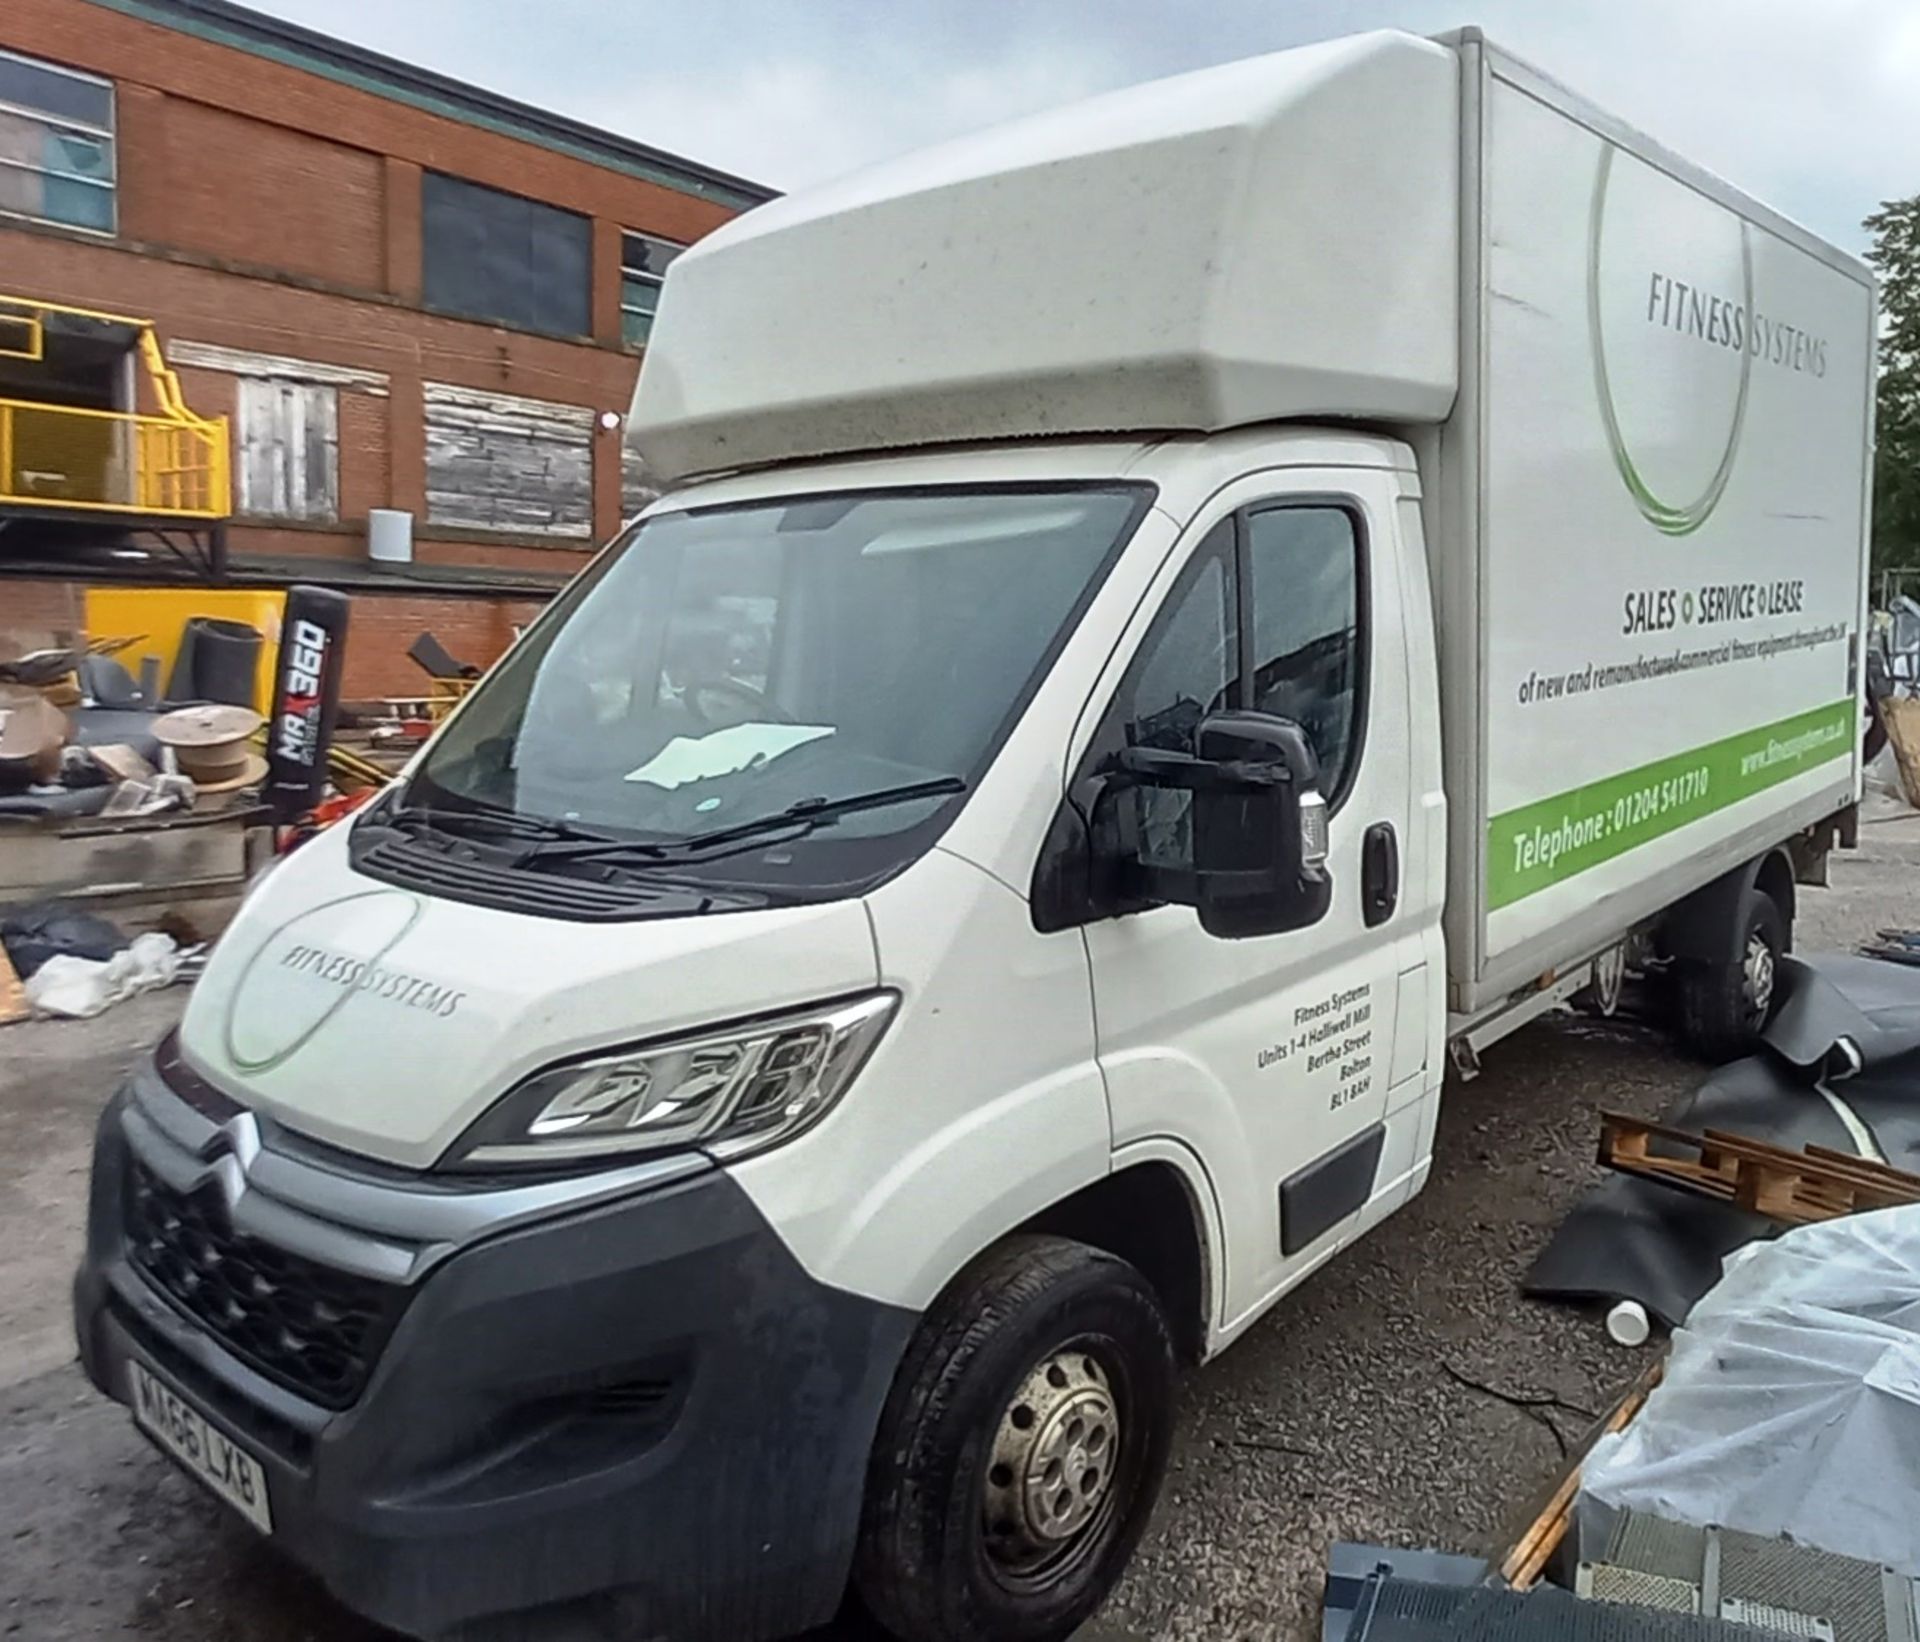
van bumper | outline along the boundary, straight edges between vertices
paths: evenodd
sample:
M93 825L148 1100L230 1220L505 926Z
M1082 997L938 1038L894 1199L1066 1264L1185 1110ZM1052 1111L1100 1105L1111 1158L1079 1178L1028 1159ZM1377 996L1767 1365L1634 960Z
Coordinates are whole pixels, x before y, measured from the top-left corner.
M96 1145L86 1254L74 1288L77 1332L86 1373L103 1393L131 1405L130 1362L139 1359L263 1465L267 1475L275 1544L355 1611L413 1637L488 1639L568 1635L749 1639L785 1636L829 1618L842 1598L853 1552L870 1444L914 1316L813 1282L727 1174L712 1168L632 1196L473 1239L407 1283L398 1320L356 1398L329 1409L259 1371L148 1277L128 1252L133 1175L191 1127L146 1122L159 1100L149 1062L103 1114ZM221 1189L210 1172L199 1194Z

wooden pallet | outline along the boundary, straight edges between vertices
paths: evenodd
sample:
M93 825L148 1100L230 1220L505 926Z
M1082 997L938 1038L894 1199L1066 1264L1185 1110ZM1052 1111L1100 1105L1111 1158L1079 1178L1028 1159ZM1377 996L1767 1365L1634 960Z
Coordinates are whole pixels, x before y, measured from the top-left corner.
M1920 1203L1920 1176L1816 1145L1797 1152L1749 1137L1711 1130L1699 1134L1617 1113L1603 1113L1599 1158L1605 1167L1752 1212L1787 1226L1805 1225L1859 1212ZM1655 1141L1665 1143L1665 1152L1652 1149Z
M1497 1577L1519 1591L1532 1588L1544 1574L1569 1533L1586 1458L1601 1437L1624 1430L1639 1413L1665 1373L1664 1348L1618 1399L1612 1409L1583 1436L1558 1481L1499 1564Z

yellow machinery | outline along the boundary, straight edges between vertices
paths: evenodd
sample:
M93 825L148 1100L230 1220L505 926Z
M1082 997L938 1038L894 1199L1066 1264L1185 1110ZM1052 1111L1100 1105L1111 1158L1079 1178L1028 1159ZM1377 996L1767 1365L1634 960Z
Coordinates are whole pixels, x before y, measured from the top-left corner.
M163 686L172 675L186 622L192 617L211 617L248 624L263 635L251 705L263 714L272 712L273 682L286 596L284 590L98 585L86 587L84 629L96 639L133 639L114 654L137 677L145 657L156 658Z
M436 724L445 718L464 698L479 680L474 678L447 678L434 680L432 692L424 699L428 718Z
M185 523L223 520L231 513L231 468L228 421L199 416L186 405L176 375L166 363L150 320L75 308L28 297L0 294L0 364L33 366L45 361L49 333L66 324L103 326L132 332L157 413L94 409L24 398L0 397L0 510L39 509L49 514L112 513Z

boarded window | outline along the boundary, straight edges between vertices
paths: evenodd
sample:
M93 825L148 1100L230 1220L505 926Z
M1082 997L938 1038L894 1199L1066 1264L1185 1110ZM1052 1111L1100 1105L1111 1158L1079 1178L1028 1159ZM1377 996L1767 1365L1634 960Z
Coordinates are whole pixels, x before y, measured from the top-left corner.
M339 458L337 390L331 386L267 378L242 377L236 384L238 511L248 517L331 523L338 520L338 480Z
M433 383L425 384L427 517L430 524L572 539L588 538L592 530L592 447L594 412L589 408Z
M662 494L662 489L640 455L629 446L623 449L621 508L622 521L628 521Z
M585 216L430 171L423 178L423 298L427 307L461 317L490 321L548 334L586 336L590 331L591 221Z
M0 51L0 212L110 233L115 227L114 90L109 82L35 59Z

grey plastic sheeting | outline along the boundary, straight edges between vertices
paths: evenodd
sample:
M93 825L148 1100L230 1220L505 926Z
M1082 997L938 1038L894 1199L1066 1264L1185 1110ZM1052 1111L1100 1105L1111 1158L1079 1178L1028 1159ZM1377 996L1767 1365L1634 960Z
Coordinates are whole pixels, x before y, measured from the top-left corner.
M1627 1430L1601 1439L1584 1466L1579 1516L1584 1544L1603 1514L1627 1510L1780 1538L1920 1576L1920 1319L1920 1207L1907 1207L1804 1227L1740 1253L1676 1335L1665 1378Z
M1695 1132L1713 1128L1742 1133L1796 1149L1815 1144L1852 1154L1857 1142L1820 1090L1823 1083L1862 1122L1885 1159L1894 1166L1920 1173L1920 969L1864 958L1783 959L1780 1002L1761 1054L1719 1070L1664 1115L1667 1123ZM1642 1180L1614 1175L1588 1195L1565 1220L1525 1278L1525 1292L1538 1298L1636 1300L1667 1326L1676 1326L1717 1281L1726 1256L1779 1230L1772 1221ZM1837 1047L1843 1039L1855 1046L1861 1070L1842 1079L1852 1064Z

